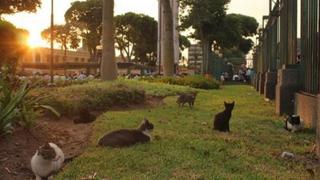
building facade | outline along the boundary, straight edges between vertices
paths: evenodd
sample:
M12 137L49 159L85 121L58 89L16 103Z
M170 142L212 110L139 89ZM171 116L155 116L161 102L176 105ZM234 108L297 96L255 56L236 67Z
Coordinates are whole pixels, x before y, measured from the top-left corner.
M202 68L203 58L202 48L201 44L193 44L189 47L188 52L188 65L189 69L193 69L196 73L198 73L200 72Z

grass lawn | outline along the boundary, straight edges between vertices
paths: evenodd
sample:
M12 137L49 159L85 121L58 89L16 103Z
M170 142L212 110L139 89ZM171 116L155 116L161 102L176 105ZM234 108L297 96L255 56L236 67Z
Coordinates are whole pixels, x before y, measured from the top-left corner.
M274 102L265 102L262 97L249 86L235 85L229 85L220 90L200 91L197 98L194 109L185 108L178 108L175 97L169 97L165 99L165 105L158 108L108 112L101 116L95 123L94 132L91 145L84 154L65 167L63 172L58 175L55 179L79 179L97 173L97 179L186 179L288 179L298 179L310 177L303 164L297 161L284 160L278 157L283 151L287 151L302 155L309 150L313 143L315 134L309 133L292 134L285 131L280 117L274 114ZM96 147L98 139L107 132L113 130L121 128L135 128L145 116L156 126L152 134L158 137L150 143L123 149L113 149ZM231 122L231 133L220 133L212 130L212 123L213 115L222 110L224 100L230 101L235 99L236 103Z

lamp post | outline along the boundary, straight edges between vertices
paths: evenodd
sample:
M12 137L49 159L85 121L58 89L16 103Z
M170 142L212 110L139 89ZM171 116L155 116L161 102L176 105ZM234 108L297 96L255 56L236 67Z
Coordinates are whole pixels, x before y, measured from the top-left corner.
M50 39L50 48L51 52L50 59L50 83L52 84L54 83L53 74L53 68L54 52L54 46L53 48L54 44L53 42L54 40L54 29L53 31L54 25L54 5L53 0L51 0L51 19L50 34L51 32Z

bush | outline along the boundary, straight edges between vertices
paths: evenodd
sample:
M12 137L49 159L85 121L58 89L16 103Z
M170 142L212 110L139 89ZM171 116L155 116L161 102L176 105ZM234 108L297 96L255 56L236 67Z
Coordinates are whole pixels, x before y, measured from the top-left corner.
M29 90L26 83L19 87L17 91L13 91L10 87L10 85L1 79L0 80L0 136L11 132L14 120L18 117L21 112L19 108L20 105L23 100L29 91Z
M162 83L178 85L187 86L194 88L203 89L219 89L220 87L220 83L216 80L210 77L205 77L198 75L194 75L196 76L175 77L162 77L158 78L146 77L140 79L143 80L150 82L158 82Z
M145 92L143 89L130 86L120 82L114 82L112 83L89 83L81 85L74 85L65 87L51 88L44 88L36 90L31 92L32 96L36 96L44 92L47 92L48 98L42 100L42 104L50 105L58 111L62 115L72 116L78 113L82 109L96 110L98 111L105 110L111 107L118 106L125 107L131 105L144 103L145 99Z

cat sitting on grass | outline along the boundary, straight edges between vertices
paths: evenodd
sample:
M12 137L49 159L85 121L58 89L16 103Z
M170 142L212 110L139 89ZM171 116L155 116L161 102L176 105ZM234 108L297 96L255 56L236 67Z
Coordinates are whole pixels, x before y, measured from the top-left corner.
M215 115L214 119L214 123L213 124L214 130L217 130L221 132L230 132L230 128L229 123L232 115L232 111L235 105L235 103L234 101L231 103L224 102L225 110Z
M154 126L152 123L151 123L146 119L144 119L144 120L141 124L137 129L122 129L118 130L108 133L101 138L98 143L99 146L112 147L120 148L123 147L127 147L140 143L146 143L150 141L151 139L149 133L149 132L153 130Z
M47 143L44 145L39 147L39 148L34 155L31 160L31 168L36 177L36 180L46 180L53 174L59 171L63 166L64 161L65 159L63 151L55 144L53 143Z
M188 103L190 108L191 108L195 105L194 104L197 94L197 92L191 92L193 93L188 93L180 94L177 100L178 101L176 101L179 106L179 107L183 107L185 103Z

